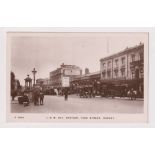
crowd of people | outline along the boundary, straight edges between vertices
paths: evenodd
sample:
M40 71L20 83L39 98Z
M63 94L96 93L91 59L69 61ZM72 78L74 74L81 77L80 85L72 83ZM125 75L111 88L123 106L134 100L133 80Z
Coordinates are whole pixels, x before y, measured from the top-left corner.
M117 89L117 93L114 89L105 89L101 91L102 90L93 89L93 87L84 87L82 88L76 89L73 94L77 94L80 98L94 98L95 96L110 97L115 98L113 97L118 97L122 98L123 97L127 97L131 100L136 100L137 96L137 92L136 90L132 88L128 89L121 89L118 91ZM24 91L22 95L18 97L18 100L20 104L24 104L24 106L26 106L30 104L30 103L34 103L34 106L43 105L44 105L44 92L42 90L38 89L33 89L35 90L28 91ZM58 95L62 95L64 96L64 100L66 101L68 100L68 96L71 92L69 88L65 88L61 90L61 91L57 89L54 89L55 94Z
M128 88L124 87L118 89L114 88L109 88L99 89L95 89L92 87L81 87L83 88L75 89L77 90L73 92L76 94L81 98L94 98L96 96L106 97L110 97L115 98L113 97L118 97L122 98L127 97L131 100L136 100L137 96L138 98L138 93L136 89L132 88Z

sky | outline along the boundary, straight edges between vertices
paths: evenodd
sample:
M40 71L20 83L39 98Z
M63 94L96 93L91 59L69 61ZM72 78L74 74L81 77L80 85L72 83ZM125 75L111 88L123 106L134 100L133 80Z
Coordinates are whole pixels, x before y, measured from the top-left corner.
M83 74L85 68L89 68L90 72L95 72L100 70L100 59L107 56L121 51L128 47L132 47L139 44L141 42L145 44L148 40L147 33L62 33L58 33L18 33L11 35L11 45L10 43L11 49L11 69L15 74L16 78L19 79L20 83L24 86L24 80L28 74L29 74L32 79L32 71L35 67L37 71L36 78L49 78L49 73L59 67L62 63L70 65L77 65L83 70Z

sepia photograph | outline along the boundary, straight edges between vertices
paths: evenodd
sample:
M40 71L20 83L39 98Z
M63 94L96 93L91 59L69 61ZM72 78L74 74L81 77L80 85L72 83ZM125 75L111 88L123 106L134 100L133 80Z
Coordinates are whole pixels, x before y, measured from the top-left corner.
M149 33L145 32L7 32L7 38L8 78L9 83L7 89L8 96L7 97L7 115L8 121L32 121L36 122L41 121L55 121L69 121L74 122L78 121L91 122L147 122L148 116L148 52Z

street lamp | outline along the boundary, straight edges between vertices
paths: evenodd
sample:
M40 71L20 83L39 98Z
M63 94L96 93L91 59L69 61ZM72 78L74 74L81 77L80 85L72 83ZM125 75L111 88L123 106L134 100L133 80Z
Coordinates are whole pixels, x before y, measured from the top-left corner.
M33 75L33 84L35 87L35 75L37 72L35 69L35 67L32 71Z

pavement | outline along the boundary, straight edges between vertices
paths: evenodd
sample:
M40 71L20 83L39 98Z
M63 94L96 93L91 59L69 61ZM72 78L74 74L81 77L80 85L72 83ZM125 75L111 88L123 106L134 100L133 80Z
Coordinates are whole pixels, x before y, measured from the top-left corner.
M139 113L143 113L144 102L143 99L130 100L127 98L113 98L113 99L109 97L109 98L100 97L90 98L80 98L79 96L75 95L69 95L69 97L67 101L64 100L64 96L50 96L46 95L44 98L44 105L34 106L34 103L31 102L29 106L24 107L22 104L18 104L18 99L16 96L15 101L11 101L11 112L14 113L76 113L123 113L134 114Z

